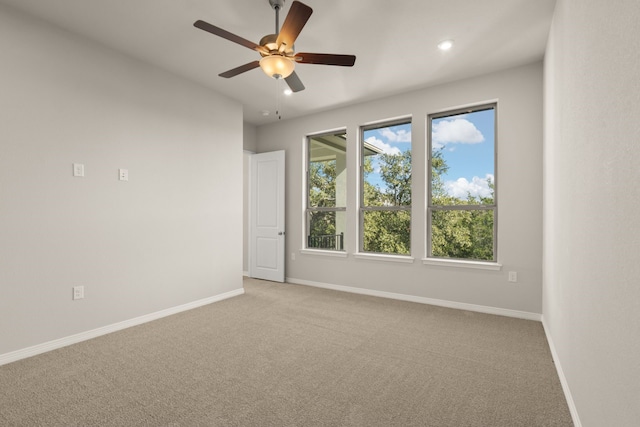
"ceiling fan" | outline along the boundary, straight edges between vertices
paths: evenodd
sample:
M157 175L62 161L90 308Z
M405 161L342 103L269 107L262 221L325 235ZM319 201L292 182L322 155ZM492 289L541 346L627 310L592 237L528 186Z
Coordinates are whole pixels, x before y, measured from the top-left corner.
M206 22L201 20L195 22L193 26L256 51L260 54L262 58L219 74L220 77L229 78L259 67L269 76L278 79L284 78L292 92L299 92L305 88L294 70L296 63L342 66L353 66L356 58L354 55L349 55L314 53L295 53L294 48L294 43L313 11L310 7L298 1L293 1L289 12L280 30L279 25L279 12L282 8L285 0L268 0L276 15L276 33L264 36L258 45L252 42Z

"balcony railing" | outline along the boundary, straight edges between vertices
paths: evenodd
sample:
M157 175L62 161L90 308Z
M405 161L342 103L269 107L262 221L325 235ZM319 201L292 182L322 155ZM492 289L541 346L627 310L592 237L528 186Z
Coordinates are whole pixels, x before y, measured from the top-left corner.
M307 247L310 248L324 249L337 250L343 250L343 243L344 233L333 235L322 235L308 236Z

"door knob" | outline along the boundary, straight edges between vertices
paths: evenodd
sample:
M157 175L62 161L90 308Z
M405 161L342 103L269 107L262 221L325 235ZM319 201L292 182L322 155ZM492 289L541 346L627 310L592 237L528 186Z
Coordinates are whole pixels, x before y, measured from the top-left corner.
M278 232L278 235L285 235L285 232L281 231L282 232Z

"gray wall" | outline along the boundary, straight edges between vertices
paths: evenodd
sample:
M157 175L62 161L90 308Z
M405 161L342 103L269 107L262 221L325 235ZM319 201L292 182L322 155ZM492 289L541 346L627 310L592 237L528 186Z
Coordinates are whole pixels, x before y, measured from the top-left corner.
M543 312L545 325L552 342L582 424L586 426L637 426L640 419L640 285L640 227L636 224L640 205L640 97L640 39L638 29L640 18L640 4L635 0L608 2L573 0L558 0L545 59L544 231L544 263Z
M242 270L243 274L248 274L249 264L248 256L249 252L248 248L249 244L248 239L248 222L249 204L250 160L250 154L257 152L257 130L256 126L245 122L243 126L243 147L244 151L243 158L243 240L243 259Z
M0 7L0 51L2 56L0 114L0 355L241 288L242 219L242 107L237 102L76 36ZM86 299L73 302L71 298L73 285L85 285ZM85 164L86 177L72 178L73 162ZM129 169L130 182L117 181L118 168Z
M243 150L250 152L257 152L257 130L256 126L245 122L243 125Z
M258 127L258 150L262 152L285 149L287 162L286 173L287 259L286 276L290 279L351 287L535 313L541 313L542 217L542 63L537 63L506 71L305 117ZM498 99L498 180L499 262L504 265L502 271L486 271L423 265L425 230L425 130L427 114L458 106ZM417 220L413 222L412 240L414 264L403 264L357 259L352 256L357 248L355 231L357 212L355 208L357 171L356 151L358 128L364 123L407 115L413 115L413 215ZM306 134L346 127L348 134L348 193L346 249L349 255L346 259L298 253L303 246L303 147ZM507 271L517 271L519 282L514 284L507 281ZM290 260L293 252L296 259Z

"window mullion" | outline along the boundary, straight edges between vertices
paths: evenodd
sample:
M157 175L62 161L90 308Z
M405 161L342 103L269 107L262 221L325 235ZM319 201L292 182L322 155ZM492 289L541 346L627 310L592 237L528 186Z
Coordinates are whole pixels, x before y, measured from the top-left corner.
M492 210L496 208L495 204L490 205L450 205L452 206L435 205L429 206L429 209L442 211L447 210L470 210L468 211L475 210Z

